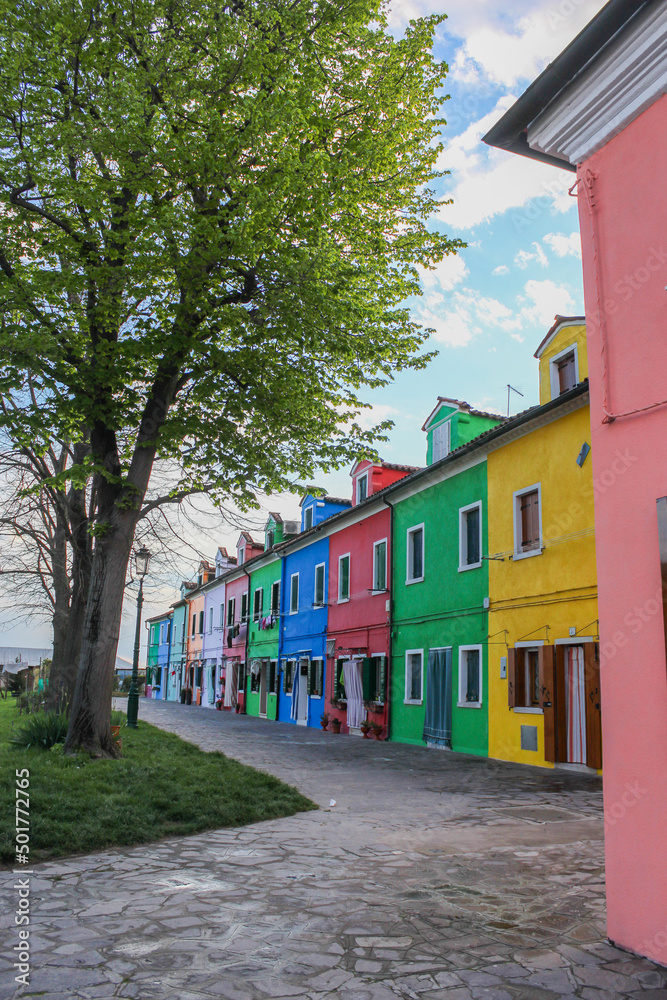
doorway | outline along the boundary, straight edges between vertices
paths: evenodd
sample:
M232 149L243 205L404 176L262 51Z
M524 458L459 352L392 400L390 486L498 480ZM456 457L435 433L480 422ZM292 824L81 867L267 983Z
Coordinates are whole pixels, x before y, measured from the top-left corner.
M423 738L428 745L442 746L451 748L452 728L452 648L432 648L429 652L425 694L426 698Z
M599 646L596 641L574 643L558 643L555 648L555 741L555 753L551 759L558 763L581 765L596 769L602 768Z
M308 721L308 659L301 659L299 663L298 685L299 685L298 693L297 716L296 722L300 725L307 725Z
M266 661L262 661L260 669L259 709L259 715L262 717L266 717L267 713L267 675L268 673Z

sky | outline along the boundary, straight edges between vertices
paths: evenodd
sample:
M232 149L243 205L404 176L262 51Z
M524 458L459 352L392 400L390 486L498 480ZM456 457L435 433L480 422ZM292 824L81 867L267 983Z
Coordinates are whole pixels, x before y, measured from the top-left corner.
M487 147L480 139L531 82L605 4L595 0L391 0L389 28L399 35L410 18L444 12L449 16L437 31L434 53L450 65L444 91L451 96L444 106L443 150L437 167L451 172L435 185L444 202L431 226L467 242L468 247L423 275L423 296L409 303L416 320L435 331L425 347L440 352L425 371L400 373L393 384L366 396L373 408L364 417L369 424L388 417L396 423L381 453L386 461L423 466L427 442L420 428L440 395L462 399L481 409L507 413L507 382L524 394L512 393L511 413L538 403L537 362L532 355L557 314L583 315L581 257L576 200L567 193L574 179L570 172ZM234 550L240 527L210 512L203 527L189 534L194 550L183 552L179 568L160 566L146 589L146 614L155 614L176 598L180 579L192 577L198 563L195 549L213 558L218 544ZM3 628L0 619L0 645L50 645L49 629L39 624L26 628ZM247 525L259 536L269 508L296 518L299 497L282 496L266 499ZM350 495L349 469L321 477L321 485L337 497ZM119 648L121 656L131 657L134 607L130 599L124 617Z

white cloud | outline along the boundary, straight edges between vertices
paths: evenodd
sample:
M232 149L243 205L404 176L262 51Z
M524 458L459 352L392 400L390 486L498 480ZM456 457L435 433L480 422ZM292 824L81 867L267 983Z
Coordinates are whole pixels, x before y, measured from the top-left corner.
M548 259L541 246L537 241L532 244L533 252L521 249L514 257L514 263L521 269L526 269L533 261L537 262L541 267L548 267Z
M567 256L581 257L581 242L579 232L573 232L568 236L561 233L550 233L545 235L543 241L548 246L549 246L556 256L561 258Z
M459 254L450 254L431 269L419 268L422 283L425 289L431 289L438 287L443 291L450 291L468 276L469 272L465 260Z
M481 328L476 322L470 309L463 303L459 303L441 315L426 306L417 309L417 318L423 325L434 330L433 339L439 343L452 347L464 347L478 335L482 332Z
M564 315L571 314L574 309L575 304L569 289L564 285L558 285L549 278L541 281L531 280L527 281L524 289L525 295L519 297L519 301L525 303L520 313L527 323L543 328L549 328L552 324L555 315L559 314Z
M510 268L506 265L500 265L493 269L492 274L495 275L506 275L510 273Z

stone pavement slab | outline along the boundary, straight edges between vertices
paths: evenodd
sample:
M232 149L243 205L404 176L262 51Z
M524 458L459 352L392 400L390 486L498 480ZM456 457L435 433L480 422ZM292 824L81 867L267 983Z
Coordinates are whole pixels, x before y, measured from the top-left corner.
M139 715L207 749L216 749L286 780L320 804L321 810L232 830L219 830L125 850L114 850L36 866L32 887L30 987L16 987L10 963L15 940L13 875L4 872L0 997L101 998L262 1000L271 997L354 1000L391 1000L395 998L458 1000L611 1000L616 997L667 1000L667 971L609 945L605 939L601 793L599 779L590 775L531 768L395 744L384 744L199 708L141 700Z

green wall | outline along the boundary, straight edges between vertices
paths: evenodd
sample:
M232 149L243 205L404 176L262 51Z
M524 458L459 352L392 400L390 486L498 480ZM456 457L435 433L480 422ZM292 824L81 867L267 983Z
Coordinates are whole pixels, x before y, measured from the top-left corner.
M500 420L474 413L461 412L450 405L443 403L429 425L427 433L427 465L433 464L433 429L449 419L451 425L450 438L450 447L452 451L466 444L486 431L498 425Z
M488 562L483 559L481 567L459 572L459 508L482 500L482 554L488 553L487 528L487 485L486 466L486 461L395 503L393 546L393 605L390 737L396 741L423 745L422 734L424 721L429 648L452 646L452 750L480 755L488 755L488 704L487 659L488 614L482 605L488 594ZM481 708L457 707L459 687L459 646L481 644L482 704ZM406 585L407 529L422 523L424 527L424 581ZM422 705L405 704L405 674L406 650L423 650L424 672Z
M281 579L281 558L275 558L267 564L259 566L251 572L250 585L250 611L251 619L249 627L247 665L246 676L246 711L248 715L259 716L259 692L251 692L250 661L254 659L270 659L279 661L279 622L277 618L273 629L263 630L252 619L254 604L254 592L259 586L264 589L262 615L267 616L270 610L270 593L272 584ZM275 720L277 716L278 695L269 693L267 697L267 718Z

